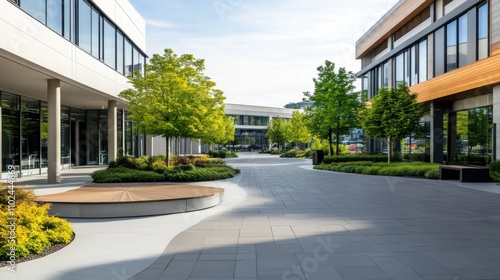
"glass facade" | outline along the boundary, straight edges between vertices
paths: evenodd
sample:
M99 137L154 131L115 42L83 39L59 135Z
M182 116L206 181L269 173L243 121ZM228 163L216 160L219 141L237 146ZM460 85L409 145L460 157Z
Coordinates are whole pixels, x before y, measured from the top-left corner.
M453 7L456 11L456 16L447 20L438 26L435 19L431 26L433 32L420 38L409 38L404 42L394 46L398 49L402 44L406 45L389 57L382 58L387 62L376 64L361 75L362 83L362 92L370 99L375 96L378 88L385 85L385 70L384 63L391 62L392 70L389 86L396 86L403 83L413 86L433 78L488 57L490 49L489 8L488 1L484 1L467 9L458 10L463 6ZM444 161L473 164L484 164L491 161L493 142L492 106L487 107L475 108L457 112L448 112L444 114L443 137ZM438 154L430 155L431 147L431 140L430 122L426 121L422 126L422 131L405 140L402 144L403 152L418 153L420 158L427 161ZM392 37L393 42L404 35L404 30L400 29ZM451 106L455 100L448 100L449 104L444 106ZM452 1L444 1L445 6ZM457 100L462 99L457 94ZM438 102L438 106L444 105Z
M447 25L446 30L446 70L447 72L453 70L457 68L457 21L453 21Z
M261 116L238 115L237 115L228 115L228 116L233 118L234 120L234 124L237 125L242 125L261 126L267 126L269 122L269 117Z
M478 43L477 41L478 49L477 58L478 60L483 59L489 56L489 45L488 47L489 42L488 38L489 36L489 29L488 8L488 4L484 4L478 8L478 20L477 24L478 28L477 33L478 31Z
M452 123L448 124L450 136L447 147L448 159L449 162L463 163L480 165L484 165L490 162L493 148L493 106L476 108L449 113L454 116L448 116L447 120Z
M46 25L54 31L68 40L72 41L79 47L121 74L127 76L132 75L135 70L143 75L146 58L145 54L126 37L122 31L111 21L96 8L90 1L84 0L23 0L18 2L20 8L34 18Z
M263 130L241 129L236 129L235 134L235 138L233 142L229 145L235 150L261 149L266 149L269 147L269 143L265 137L267 130Z
M47 103L45 102L5 92L0 92L1 104L2 146L2 172L8 170L8 165L13 165L23 176L35 174L47 173L48 145L48 117ZM85 110L69 107L61 106L61 167L66 170L70 164L77 165L108 165L108 135L107 110ZM127 151L130 155L141 156L145 154L145 136L139 133L132 120L124 119L129 132L125 146ZM119 121L117 126L118 144L118 149L122 148L121 141L124 134L121 123L123 110L119 110L117 116Z

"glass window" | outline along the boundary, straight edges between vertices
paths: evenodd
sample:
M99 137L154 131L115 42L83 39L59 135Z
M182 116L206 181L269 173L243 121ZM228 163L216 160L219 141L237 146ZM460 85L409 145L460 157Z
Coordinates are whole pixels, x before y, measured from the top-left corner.
M410 82L410 50L406 50L404 54L404 80L408 85Z
M29 1L24 0L26 1L21 1L20 6L21 10L22 9L36 19L45 24L46 24L46 0L27 0Z
M88 52L91 53L91 9L88 3L83 0L79 0L78 27L78 43L79 47Z
M101 18L97 11L93 9L92 10L92 39L92 55L98 59L102 57L100 53L100 24Z
M125 40L125 46L124 50L125 60L125 76L129 76L131 75L133 70L132 63L133 51L131 43L127 40Z
M116 70L116 30L114 26L109 22L106 20L104 20L104 61L106 64Z
M447 41L446 46L447 44L446 55L446 71L450 71L457 68L457 23L458 22L454 21L447 25L446 34L447 32Z
M404 54L402 53L396 57L395 64L395 82L396 86L403 83L404 81L404 57L403 59Z
M458 56L459 67L461 67L467 65L467 14L462 15L458 20L458 41L459 47L458 51L459 57Z
M133 71L140 71L142 64L142 62L140 60L140 53L137 48L134 48L133 51Z
M50 28L56 32L61 35L63 34L63 7L62 0L48 0L47 3L47 24Z
M382 66L379 66L377 69L377 82L375 90L378 92L378 91L382 86L383 77L382 74L383 76L383 71Z
M486 4L478 8L478 60L485 58L489 56L488 37L489 37L488 16L488 4Z
M20 102L19 100L19 96L3 92L2 91L1 98L2 98L1 103L2 108L7 109L19 109Z
M64 0L63 3L63 25L64 25L63 29L63 33L64 37L68 40L71 40L71 0Z
M418 55L418 72L419 83L427 80L427 75L428 71L427 66L427 40L426 40L419 42L418 50L419 54Z
M122 34L119 32L117 32L116 43L117 43L116 50L116 69L119 73L123 75L124 73L124 39L123 34Z
M144 73L144 67L145 59L144 55L142 55L139 51L139 57L138 55L139 60L138 61L139 63L138 70L141 74L142 76Z
M417 74L418 76L417 69L417 61L416 57L417 54L416 49L417 49L416 45L414 45L411 47L410 62L410 83L408 83L412 86L418 83Z
M381 85L385 88L387 88L389 87L388 78L389 73L388 64L386 61L383 65L383 85Z

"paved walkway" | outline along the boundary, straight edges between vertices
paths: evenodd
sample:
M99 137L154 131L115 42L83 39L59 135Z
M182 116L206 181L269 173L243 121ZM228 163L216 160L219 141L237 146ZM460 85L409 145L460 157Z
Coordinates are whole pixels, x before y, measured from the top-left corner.
M342 279L346 280L379 279L438 279L443 280L500 279L500 195L489 192L472 190L457 182L343 174L310 170L309 162L265 156L235 158L229 162L243 169L240 185L248 194L245 200L232 209L206 219L175 237L156 262L132 279L162 279L177 280L228 279L253 280ZM500 188L491 182L481 186L494 191ZM481 184L471 186L480 188Z
M19 264L16 275L0 268L0 279L130 279L202 280L207 279L217 280L318 279L438 279L443 280L500 279L500 195L495 193L500 187L493 183L468 185L450 181L445 182L391 177L365 176L311 170L310 160L282 159L270 155L244 154L239 159L229 159L228 162L242 169L242 174L230 180L212 182L213 186L226 188L226 199L220 206L193 213L133 219L71 219L77 236L74 242L62 250L41 259ZM84 184L85 176L75 175L67 178L71 188ZM58 192L66 186L37 186L37 192L50 193ZM489 191L480 191L469 188L483 188Z

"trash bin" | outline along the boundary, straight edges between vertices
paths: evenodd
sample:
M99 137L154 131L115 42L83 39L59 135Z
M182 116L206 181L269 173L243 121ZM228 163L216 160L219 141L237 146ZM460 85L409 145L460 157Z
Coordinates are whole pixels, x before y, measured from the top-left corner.
M318 165L322 163L324 159L324 151L322 150L317 150L312 152L314 153L312 154L313 158L313 165Z

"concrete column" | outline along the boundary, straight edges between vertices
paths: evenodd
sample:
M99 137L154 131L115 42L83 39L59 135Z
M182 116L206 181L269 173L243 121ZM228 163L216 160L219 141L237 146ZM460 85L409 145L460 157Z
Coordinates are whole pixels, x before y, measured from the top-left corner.
M497 135L493 135L493 148L495 149L493 152L495 156L493 157L497 160L500 160L500 86L495 86L493 89L493 122L496 126L494 133Z
M452 112L448 114L448 147L447 151L448 157L448 162L456 162L458 161L457 154L457 114L456 112Z
M48 88L47 92L48 96L47 101L48 99L48 183L51 184L60 183L60 172L61 150L61 108L60 99L61 89L59 80L52 79L48 81Z
M146 144L145 142L146 148L146 155L149 156L153 156L153 145L154 141L153 140L153 136L149 135L146 135Z
M430 138L431 136L430 142L431 140L430 147L430 161L433 163L443 163L443 147L444 149L443 142L443 112L441 108L436 104L433 101L430 105L431 119L431 133Z
M117 102L114 100L108 100L108 163L112 161L116 160L117 156L118 149L117 142Z

